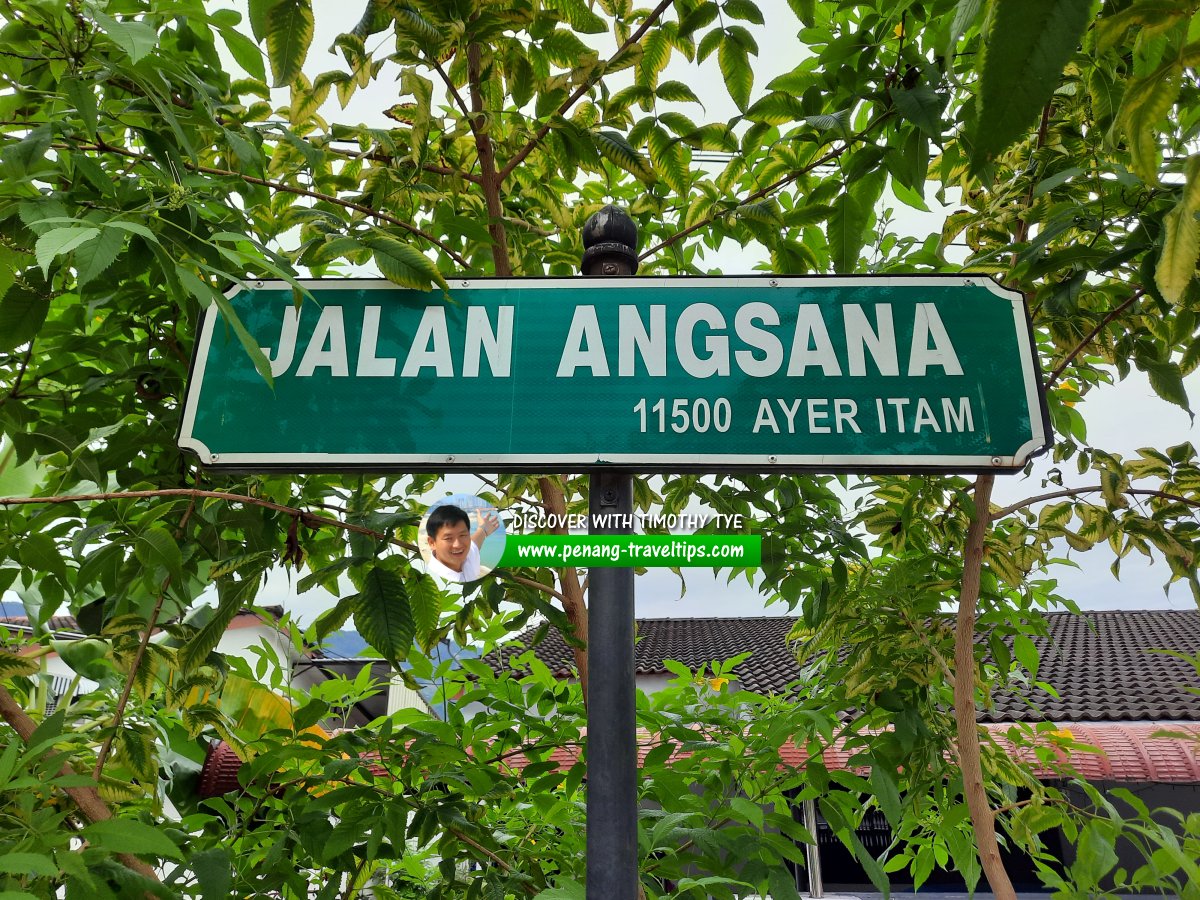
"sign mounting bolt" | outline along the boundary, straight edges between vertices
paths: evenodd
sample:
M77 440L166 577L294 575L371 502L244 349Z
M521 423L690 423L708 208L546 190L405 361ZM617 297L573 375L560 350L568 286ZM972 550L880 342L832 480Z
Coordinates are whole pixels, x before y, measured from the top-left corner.
M461 282L461 286L465 288L469 286L470 282L468 280L464 280L462 281Z
M771 287L778 287L779 283L776 279L770 279L769 283Z
M446 462L448 463L452 463L454 462L456 458L454 455L451 455L446 458Z
M1003 461L1000 457L992 457L991 462L992 466L1001 466Z
M256 289L257 288L261 288L264 286L264 282L258 280L255 284Z
M219 454L213 453L211 456L210 461L214 462L218 461L220 457Z
M767 461L772 464L778 463L778 456L768 456Z

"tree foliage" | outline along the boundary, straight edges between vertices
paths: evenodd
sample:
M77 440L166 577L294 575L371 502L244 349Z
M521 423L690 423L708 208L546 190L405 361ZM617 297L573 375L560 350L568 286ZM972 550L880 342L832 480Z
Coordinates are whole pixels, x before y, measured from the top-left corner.
M512 738L498 727L400 718L326 743L304 731L324 715L321 698L271 702L245 666L214 653L215 639L276 564L292 567L300 591L321 585L341 598L307 635L315 640L351 619L386 658L415 657L446 635L518 627L534 615L585 636L586 612L579 573L509 569L459 597L437 591L412 565L419 498L435 479L213 474L174 445L189 351L201 312L237 281L334 274L367 265L406 287L435 288L451 275L575 273L585 218L610 200L628 207L642 230L644 274L706 274L723 245L748 247L761 270L788 274L966 271L991 274L1024 293L1042 357L1056 447L1025 501L991 505L991 478L874 476L847 495L831 476L685 477L637 485L639 508L672 511L691 503L743 515L767 548L760 588L802 612L801 652L831 675L792 705L682 686L641 709L643 725L693 755L648 766L643 791L662 808L642 818L643 884L651 896L751 890L789 896L781 866L793 851L777 840L745 866L739 840L784 830L782 792L841 784L824 812L844 840L872 803L887 813L901 840L883 862L854 847L870 871L908 869L919 884L935 864L956 867L1008 897L991 827L1045 862L1044 878L1065 896L1094 889L1113 867L1117 835L1134 835L1151 860L1127 881L1195 892L1195 822L1184 848L1144 810L1077 809L980 742L973 704L1036 673L1028 642L984 667L972 637L1038 633L1041 610L1058 600L1045 571L1062 547L1155 555L1200 597L1195 568L1199 466L1190 443L1125 456L1087 441L1086 400L1138 369L1162 399L1190 411L1184 378L1200 364L1195 73L1200 22L1194 2L967 0L762 4L747 0L664 0L650 10L619 0L370 0L327 58L315 54L312 0L250 0L248 18L192 0L1 0L0 61L0 589L17 593L34 627L34 648L0 654L5 719L23 736L0 752L6 827L0 839L0 889L47 897L65 882L69 896L226 896L236 890L353 896L380 867L453 896L574 895L582 873L578 771L551 768L544 752L574 738L580 699L534 670L526 684L474 674L533 756L521 779L482 766ZM252 759L244 794L192 809L179 789L214 735ZM779 770L772 750L791 739L820 749L837 728L872 776ZM584 483L576 476L499 477L494 501L581 510ZM48 685L30 661L51 648L98 688L47 718ZM1080 862L1063 872L1046 859L1039 832L1059 823L1079 839ZM795 66L762 84L760 40L795 33ZM375 122L337 121L342 109L384 89L391 98ZM928 236L900 224L899 207L923 210L951 206ZM46 625L61 608L76 616L85 638L54 643ZM928 618L957 602L957 632L926 629ZM687 740L712 706L723 711L710 741ZM225 312L266 380L271 370L253 338ZM359 752L376 753L387 777L362 768ZM847 641L870 650L849 662L835 655ZM1035 792L1017 808L1005 793L1014 784ZM137 856L161 862L162 884ZM732 764L753 744L752 767Z

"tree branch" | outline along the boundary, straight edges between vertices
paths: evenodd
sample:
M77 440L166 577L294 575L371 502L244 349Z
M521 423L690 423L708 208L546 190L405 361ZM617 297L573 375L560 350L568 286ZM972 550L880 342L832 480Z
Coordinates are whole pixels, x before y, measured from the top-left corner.
M990 514L991 521L995 521L1027 507L1038 503L1060 498L1078 496L1082 494L1095 493L1105 489L1099 485L1065 489L1028 498ZM1127 496L1149 496L1183 504L1200 509L1200 501L1165 491L1150 489L1129 488L1120 493Z
M559 597L565 614L573 629L574 636L583 645L570 647L580 676L580 682L585 708L588 702L589 634L588 611L576 567L564 567L558 571L561 593ZM538 479L542 502L551 520L561 523L566 521L566 502L564 493L554 478L546 476ZM566 525L558 525L550 531L556 534L567 534Z
M184 160L184 167L195 172L223 177L236 178L248 183L263 186L275 191L308 197L362 213L367 216L397 227L438 247L465 270L470 268L468 262L450 246L416 226L373 208L328 194L261 178L241 172L194 164ZM136 152L102 143L76 145L73 149L89 150L99 152L111 153L142 162L151 162L150 158Z
M643 36L673 4L675 0L662 0L641 25L622 44L603 66L598 67L592 76L586 79L560 106L556 111L556 115L563 115L583 96L591 89L607 68L631 46L639 41ZM516 169L541 142L551 130L551 125L545 124L535 134L499 172L498 179L502 183Z
M990 474L982 474L976 480L974 496L975 512L970 521L964 554L964 564L955 634L955 667L954 700L956 727L956 740L966 802L973 825L982 867L997 900L1018 900L1000 854L995 828L995 818L990 807L983 779L976 704L976 671L974 635L980 586L985 536L988 528L990 498L995 478Z
M495 275L503 277L511 276L512 270L508 249L503 207L500 196L500 187L504 176L497 173L494 147L488 132L489 127L481 92L482 64L482 51L479 44L472 43L467 48L468 80L471 103L471 113L468 118L475 141L480 168L480 175L488 216L488 231L493 242L492 253Z
M1091 342L1097 337L1099 333L1118 317L1129 307L1146 293L1146 288L1138 288L1129 298L1111 311L1078 343L1055 369L1051 372L1046 381L1046 388L1053 387L1066 369Z
M327 145L322 145L303 137L297 136L298 140L304 141L321 151L332 154L340 158L353 159L366 159L393 167L412 166L411 161L403 157L397 157L387 153L376 151L361 153L351 153L346 151L335 149ZM479 184L479 178L474 174L450 167L427 163L423 163L416 167L428 173L451 177L459 177L470 183ZM336 140L331 138L330 143Z
M475 123L472 114L460 93L440 63L435 59L431 59L430 64L441 78L451 96L465 118L473 134L478 138L475 132Z
M163 605L170 582L169 575L161 589L155 606L147 622L145 630L131 664L122 692L115 710L111 730L102 743L93 772L93 778L99 782L116 734L122 724L124 712L132 692L140 666Z
M114 815L94 787L67 787L63 789L75 804L83 818L92 823L111 819ZM4 686L0 685L0 717L11 726L21 739L27 744L36 729L36 724L20 706ZM119 853L115 856L123 865L150 880L159 881L157 874L151 866L131 854ZM61 778L77 778L78 774L68 764L64 764L57 774Z
M764 198L817 168L838 158L849 149L853 142L862 139L884 117L880 117L838 148L827 153L798 170L742 198L734 208L707 217L677 232L639 255L641 261L674 244L691 234L710 225L719 218L730 214L739 207Z

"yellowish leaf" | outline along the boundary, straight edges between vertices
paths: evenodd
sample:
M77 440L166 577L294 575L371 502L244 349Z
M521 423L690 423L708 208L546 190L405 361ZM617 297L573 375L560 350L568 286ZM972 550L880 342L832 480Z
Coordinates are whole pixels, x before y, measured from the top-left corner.
M1194 155L1188 159L1185 169L1187 179L1180 202L1164 217L1165 233L1163 248L1156 271L1156 283L1163 296L1172 303L1179 303L1187 287L1195 275L1197 260L1200 255L1200 224L1196 219L1196 214L1200 209L1200 158Z

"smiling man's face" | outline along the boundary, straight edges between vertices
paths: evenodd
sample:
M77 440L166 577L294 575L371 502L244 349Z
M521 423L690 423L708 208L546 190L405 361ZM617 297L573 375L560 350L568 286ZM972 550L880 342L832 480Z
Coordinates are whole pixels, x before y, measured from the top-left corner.
M461 572L466 561L471 542L469 526L459 523L450 523L439 528L436 536L428 538L428 542L434 557L454 571Z

